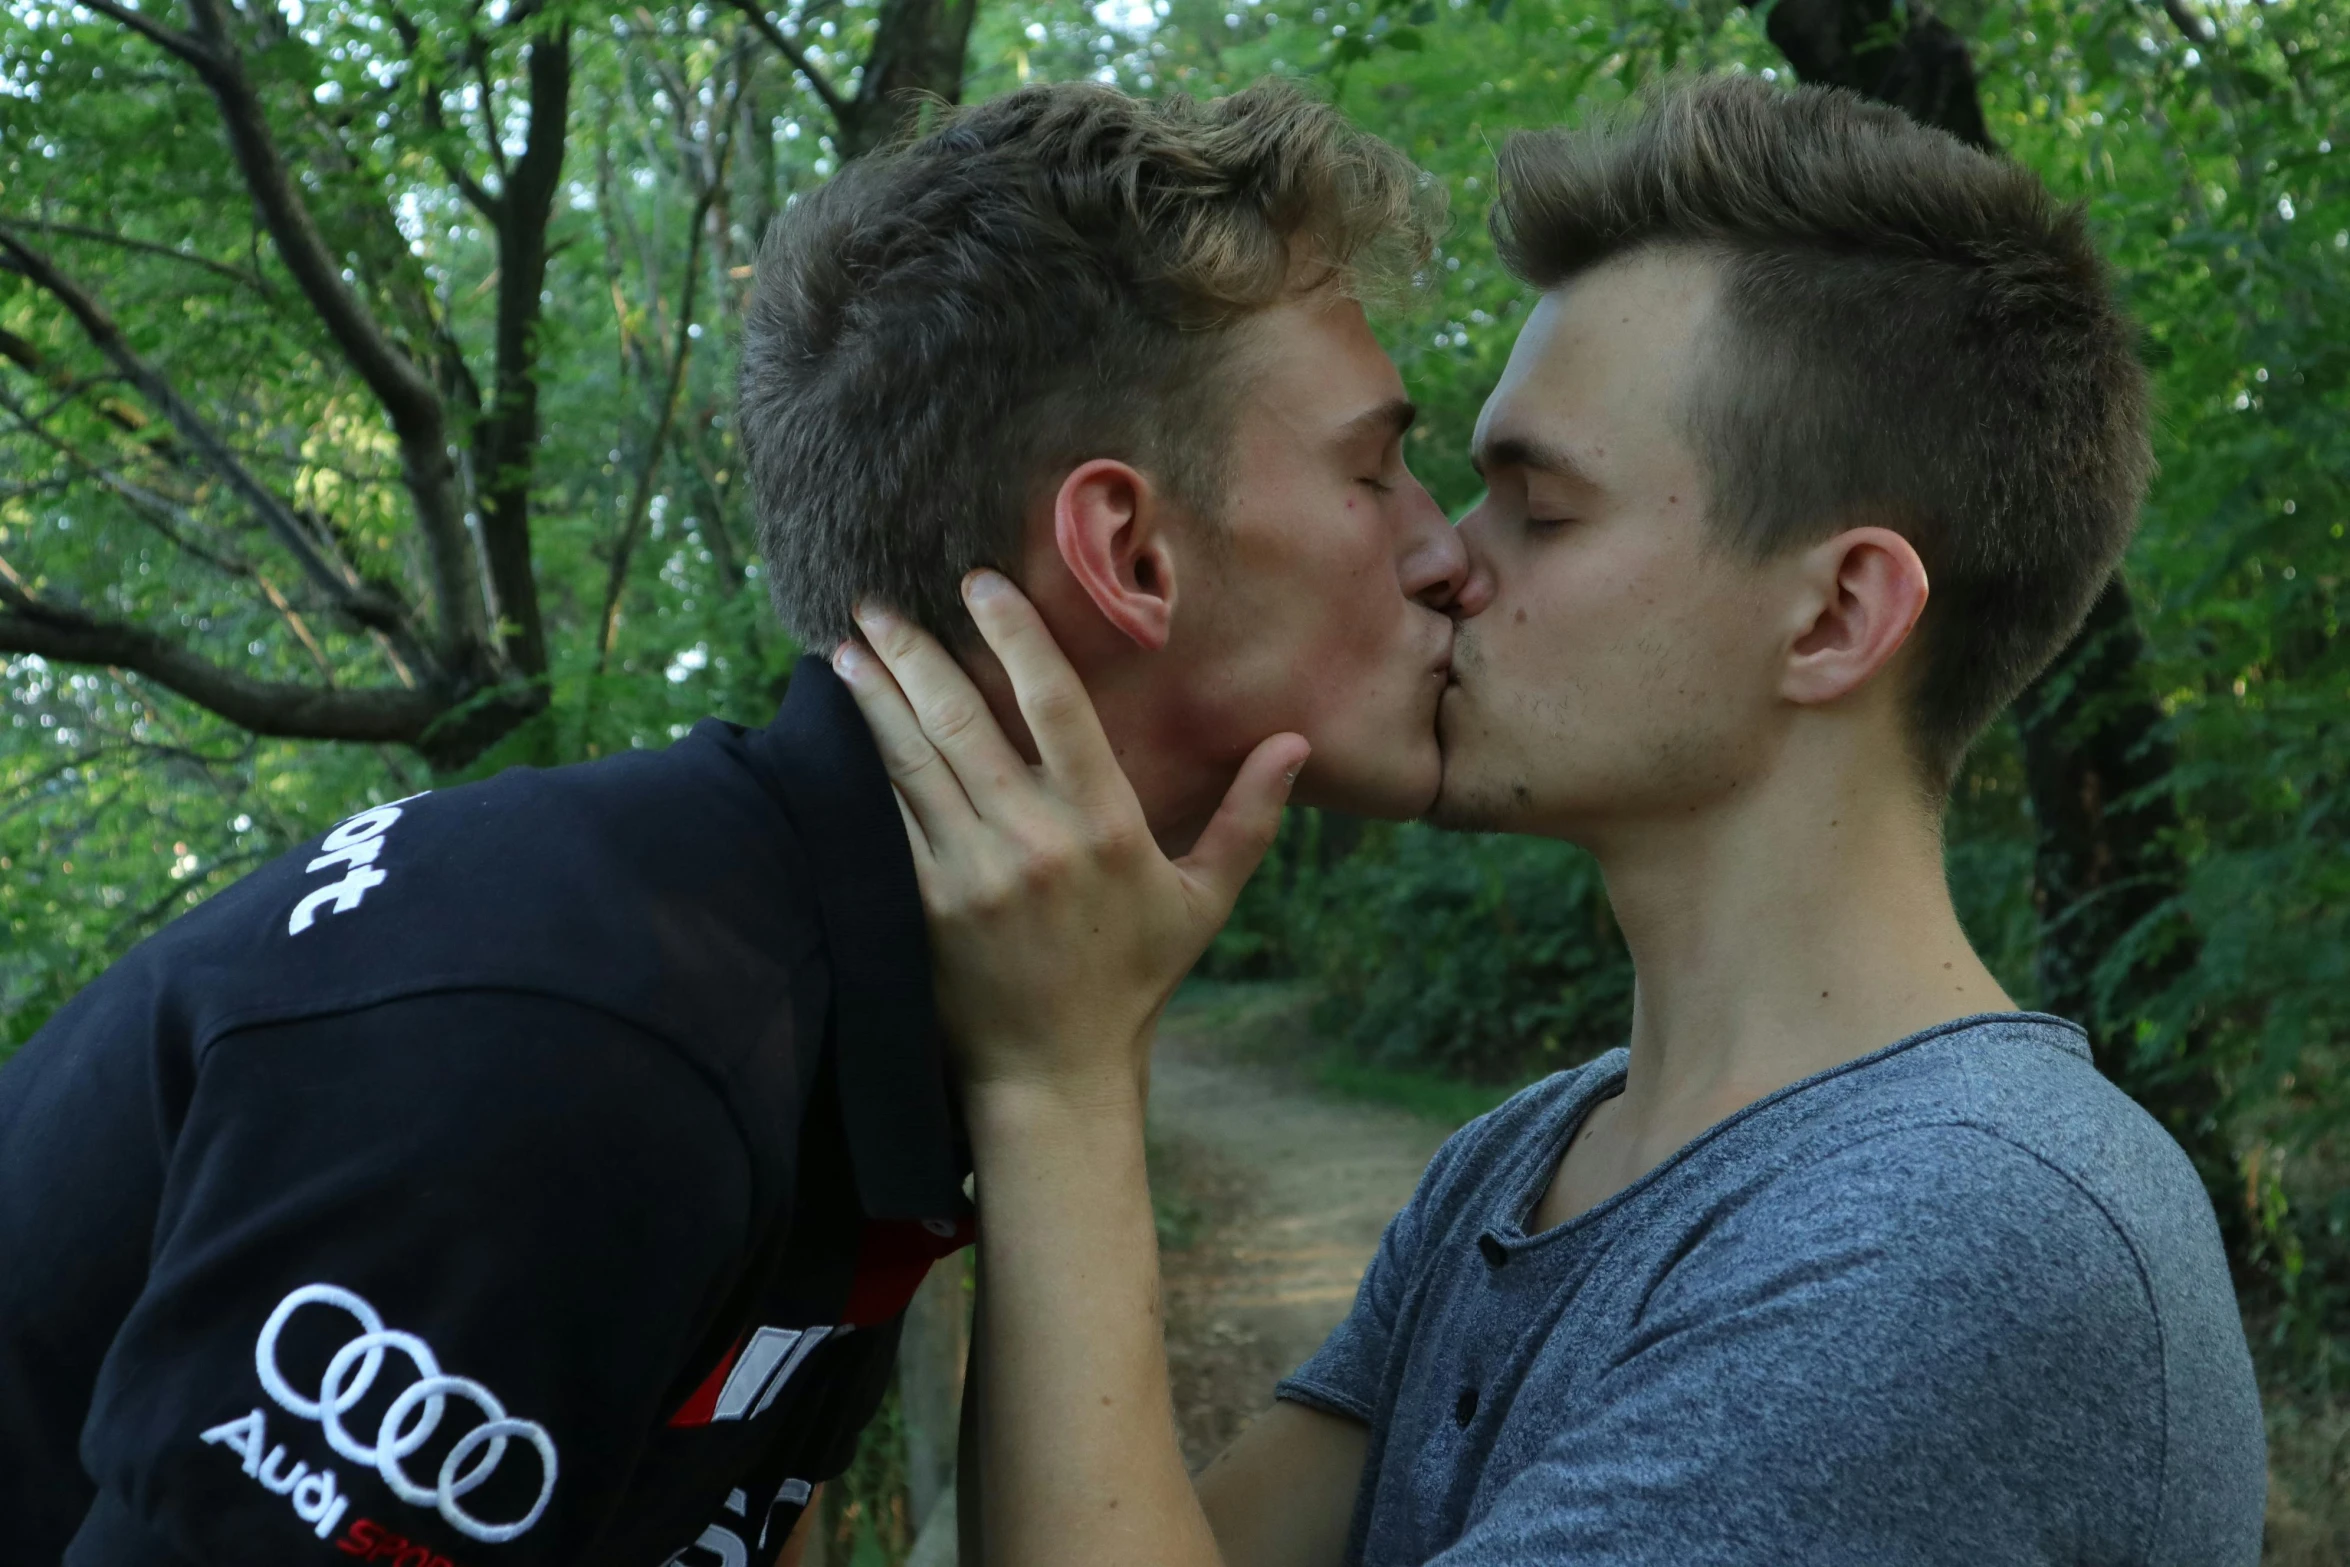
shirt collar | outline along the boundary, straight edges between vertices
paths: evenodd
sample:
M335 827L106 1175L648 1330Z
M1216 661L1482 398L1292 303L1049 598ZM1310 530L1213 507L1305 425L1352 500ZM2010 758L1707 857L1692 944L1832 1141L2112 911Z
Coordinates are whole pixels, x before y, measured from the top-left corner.
M913 861L889 780L869 730L845 685L821 658L806 655L797 663L777 719L747 737L754 755L776 779L813 873L832 977L837 1078L842 1115L863 1211L874 1219L943 1219L964 1214L968 1150L950 1101L932 989L927 934Z

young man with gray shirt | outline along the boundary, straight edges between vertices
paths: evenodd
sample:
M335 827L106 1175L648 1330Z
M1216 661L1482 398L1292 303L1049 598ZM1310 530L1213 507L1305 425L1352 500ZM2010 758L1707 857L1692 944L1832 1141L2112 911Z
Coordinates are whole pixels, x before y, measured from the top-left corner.
M1964 748L2064 643L2124 550L2148 471L2145 380L2083 221L2023 171L1849 96L1723 78L1666 87L1625 124L1514 140L1502 155L1502 254L1541 294L1475 437L1489 494L1460 527L1473 561L1439 730L1447 761L1437 815L1457 825L1565 837L1597 855L1638 972L1629 1047L1536 1085L1452 1140L1389 1230L1350 1318L1194 1488L1171 1436L1141 1129L1148 1042L1163 1000L1228 909L1308 748L1295 734L1259 745L1199 844L1175 862L1154 849L1078 682L1028 603L990 573L971 581L973 616L1008 673L1034 754L1016 754L950 658L894 620L839 658L905 803L978 1164L984 1281L977 1473L987 1561L1025 1566L1419 1563L2244 1564L2258 1560L2265 1460L2258 1398L2209 1199L2176 1144L2095 1070L2073 1024L2016 1010L1960 930L1941 870L1941 806Z

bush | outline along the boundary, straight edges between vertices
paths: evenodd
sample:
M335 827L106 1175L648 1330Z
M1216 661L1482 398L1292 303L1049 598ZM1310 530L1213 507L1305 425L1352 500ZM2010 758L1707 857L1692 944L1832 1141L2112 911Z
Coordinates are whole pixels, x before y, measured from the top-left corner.
M1444 834L1422 825L1361 824L1308 811L1292 811L1274 850L1203 966L1208 977L1310 977L1322 988L1316 1024L1349 1053L1375 1065L1432 1069L1476 1083L1514 1082L1579 1062L1622 1041L1630 1018L1631 968L1592 859L1570 846L1544 840Z

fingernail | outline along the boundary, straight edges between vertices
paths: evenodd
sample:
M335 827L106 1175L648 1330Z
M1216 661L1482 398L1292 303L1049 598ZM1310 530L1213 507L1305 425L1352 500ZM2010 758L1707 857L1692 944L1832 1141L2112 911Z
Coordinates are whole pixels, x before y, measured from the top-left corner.
M852 640L844 640L835 650L832 660L836 672L845 680L853 680L864 671L864 651Z
M867 600L859 603L852 612L853 616L860 625L869 629L880 629L892 626L895 622L894 614L887 606L874 601Z
M975 602L1000 595L1009 585L1008 580L994 570L980 569L969 574L965 580L965 593L968 601Z

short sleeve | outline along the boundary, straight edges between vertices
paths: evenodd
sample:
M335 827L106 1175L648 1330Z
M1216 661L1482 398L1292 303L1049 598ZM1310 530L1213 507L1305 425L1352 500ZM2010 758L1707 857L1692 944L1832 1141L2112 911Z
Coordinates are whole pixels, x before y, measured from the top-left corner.
M1507 1138L1496 1132L1496 1112L1473 1121L1448 1138L1423 1173L1409 1202L1387 1223L1347 1316L1317 1351L1275 1388L1277 1398L1369 1424L1374 1422L1404 1322L1405 1304L1420 1268L1424 1237L1441 1218L1432 1217L1450 1198L1453 1173L1476 1164L1477 1150Z
M1447 1567L1802 1562L1812 1567L2103 1561L2114 1538L2152 1541L2161 1479L2161 1340L2146 1286L2125 1240L2085 1192L2027 1152L1970 1127L1942 1126L1859 1145L1721 1215L1655 1285L1636 1332L1579 1409L1542 1411L1541 1452L1476 1508L1470 1527L1436 1561Z
M1389 1221L1348 1314L1313 1356L1277 1385L1276 1397L1368 1424L1374 1420L1380 1388L1395 1340L1402 1294L1413 1270L1420 1227L1417 1196Z
M90 1567L291 1561L398 1536L462 1563L563 1563L583 1555L743 1257L751 1224L748 1156L720 1095L659 1041L594 1009L522 994L469 992L401 1000L342 1015L245 1030L214 1042L201 1059L183 1123L174 1129L149 1278L102 1365L82 1448L100 1495L66 1559Z

